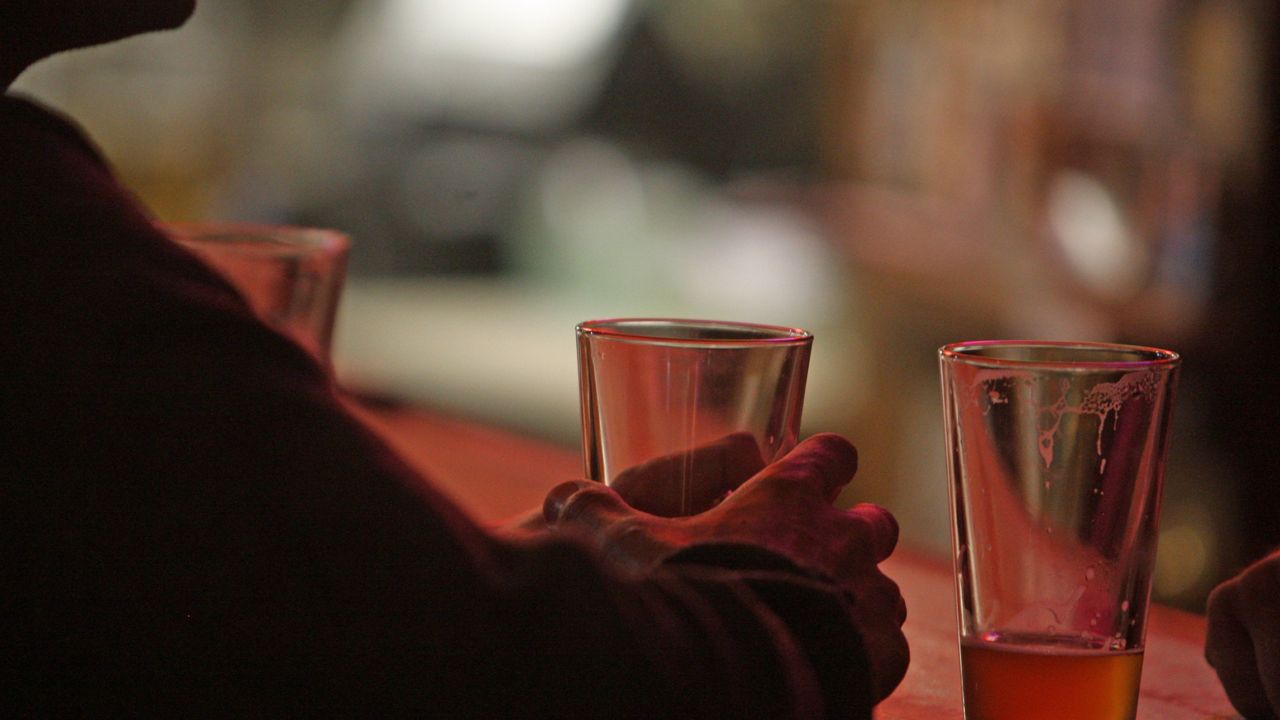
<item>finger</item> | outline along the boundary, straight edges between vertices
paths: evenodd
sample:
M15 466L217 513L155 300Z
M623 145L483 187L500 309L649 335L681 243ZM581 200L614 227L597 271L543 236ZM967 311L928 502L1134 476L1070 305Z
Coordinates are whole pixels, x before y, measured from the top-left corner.
M546 529L545 513L543 508L539 507L528 510L510 518L492 529L496 532L514 537L527 536L535 536Z
M562 525L571 524L594 528L601 528L611 524L620 516L632 511L619 496L601 483L584 480L575 480L560 484L550 491L544 501L543 514L548 525Z
M821 433L804 440L782 459L767 467L761 474L766 481L782 481L819 495L828 502L833 502L840 491L853 478L858 466L858 458L856 448L841 436L830 433Z
M710 485L713 493L709 499L714 500L726 493L735 490L762 469L766 464L759 444L751 433L737 432L720 439L707 448L706 472L711 479Z
M866 618L857 618L857 622L865 651L871 665L871 674L873 699L877 703L886 698L895 690L904 678L910 663L910 649L906 638L900 628L893 628Z
M1280 553L1254 564L1240 576L1240 593L1235 599L1234 606L1252 641L1258 676L1272 713L1271 717L1280 717Z
M1215 670L1231 703L1244 717L1268 717L1270 709L1260 675L1252 639L1240 618L1237 605L1240 587L1238 580L1232 580L1217 587L1211 594L1208 602L1205 659Z
M711 507L727 493L734 490L765 466L759 446L750 433L734 433L689 451L662 456L623 471L609 485L633 507L651 514L668 517L698 513Z
M886 509L877 505L869 503L860 503L847 510L847 514L861 521L868 530L868 535L867 539L871 546L874 560L877 564L889 558L896 547L899 536L899 526L894 516Z
M888 599L889 603L893 608L894 617L897 625L900 629L905 623L908 616L907 606L898 584L887 576L877 570L880 577L882 590Z
M910 649L905 635L900 631L880 636L873 644L881 659L877 664L873 691L878 702L890 696L904 678L910 663Z
M573 480L561 483L550 490L544 499L543 508L543 514L546 524L553 524L558 522L565 505L573 494L584 488L589 484L596 484L591 481L581 480Z
M908 609L904 598L899 591L896 598L896 620L899 627L903 627L908 617ZM893 587L897 588L896 583Z

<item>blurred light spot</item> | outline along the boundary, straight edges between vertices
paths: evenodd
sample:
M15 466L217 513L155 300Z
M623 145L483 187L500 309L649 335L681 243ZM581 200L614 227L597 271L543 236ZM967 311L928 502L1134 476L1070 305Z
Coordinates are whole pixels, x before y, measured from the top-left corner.
M1179 524L1160 532L1154 583L1156 595L1164 597L1174 596L1190 591L1198 585L1207 568L1211 552L1211 541L1206 527L1198 524Z
M505 130L540 131L563 126L583 111L612 67L611 54L616 50L632 4L631 0L365 0L354 7L340 35L343 48L336 63L345 106L357 122L385 131L390 117L415 126L438 121Z
M1096 178L1078 171L1062 171L1054 178L1048 193L1048 219L1051 231L1074 275L1092 292L1100 297L1117 300L1130 298L1142 289L1148 259L1146 250L1126 223L1123 211L1110 191Z
M681 290L695 305L719 309L721 313L763 318L782 323L789 318L821 316L839 312L839 303L844 297L836 262L822 240L819 229L809 216L794 208L725 200L707 202L701 235L684 243L681 260L673 265Z
M475 58L490 62L547 67L565 66L580 63L614 33L629 4L627 0L426 0L394 0L386 16L387 23L415 36L415 40L444 54Z

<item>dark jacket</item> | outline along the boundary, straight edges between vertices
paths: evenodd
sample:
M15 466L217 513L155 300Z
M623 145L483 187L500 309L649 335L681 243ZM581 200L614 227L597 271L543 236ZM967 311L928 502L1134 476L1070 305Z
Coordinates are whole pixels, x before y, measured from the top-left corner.
M256 321L235 291L159 232L74 126L26 100L0 98L0 385L3 485L0 491L0 715L327 715L526 718L569 717L871 717L866 663L847 594L779 557L749 546L691 547L642 579L613 574L588 547L563 537L517 546L485 534L343 409L327 376L302 350Z

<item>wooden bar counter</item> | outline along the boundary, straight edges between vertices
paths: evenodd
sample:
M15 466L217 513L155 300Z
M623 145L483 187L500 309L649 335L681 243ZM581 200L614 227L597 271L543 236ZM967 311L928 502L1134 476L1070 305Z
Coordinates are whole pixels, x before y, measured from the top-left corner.
M355 410L414 465L481 522L499 522L541 504L545 492L560 481L582 476L578 451L419 409L364 406ZM911 666L900 688L877 709L877 717L886 720L960 720L963 716L953 586L949 563L901 547L883 568L899 584L910 615L904 629L912 652ZM1193 720L1237 718L1215 676L1202 657L1205 623L1202 617L1159 606L1152 608L1145 657L1138 717L1144 720Z

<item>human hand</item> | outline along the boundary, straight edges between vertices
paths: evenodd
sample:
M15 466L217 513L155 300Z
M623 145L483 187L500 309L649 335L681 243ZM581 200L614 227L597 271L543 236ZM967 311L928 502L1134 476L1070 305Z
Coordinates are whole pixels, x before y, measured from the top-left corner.
M1250 720L1275 720L1280 717L1280 550L1216 587L1208 599L1205 658L1217 673L1231 702L1240 713Z
M617 566L640 572L651 569L682 548L698 543L725 542L753 544L789 558L801 566L820 572L855 596L856 618L871 664L877 702L896 687L906 670L909 654L901 628L907 610L896 585L879 571L877 565L891 554L897 540L898 524L886 510L867 503L842 511L831 504L856 471L858 455L852 445L838 435L820 434L803 442L784 458L762 469L717 505L699 514L685 517L663 517L631 508L615 490L590 481L573 481L552 489L544 503L545 519L552 528L583 530Z
M765 464L758 444L750 433L741 432L731 434L687 452L660 457L622 471L609 486L632 508L649 514L667 517L696 514L712 507L762 469Z
M623 470L609 486L631 507L646 513L666 517L696 513L710 508L762 469L765 465L759 446L751 434L743 432L731 434L686 452L663 456ZM546 530L545 510L541 507L518 515L496 530L512 538L536 536Z

